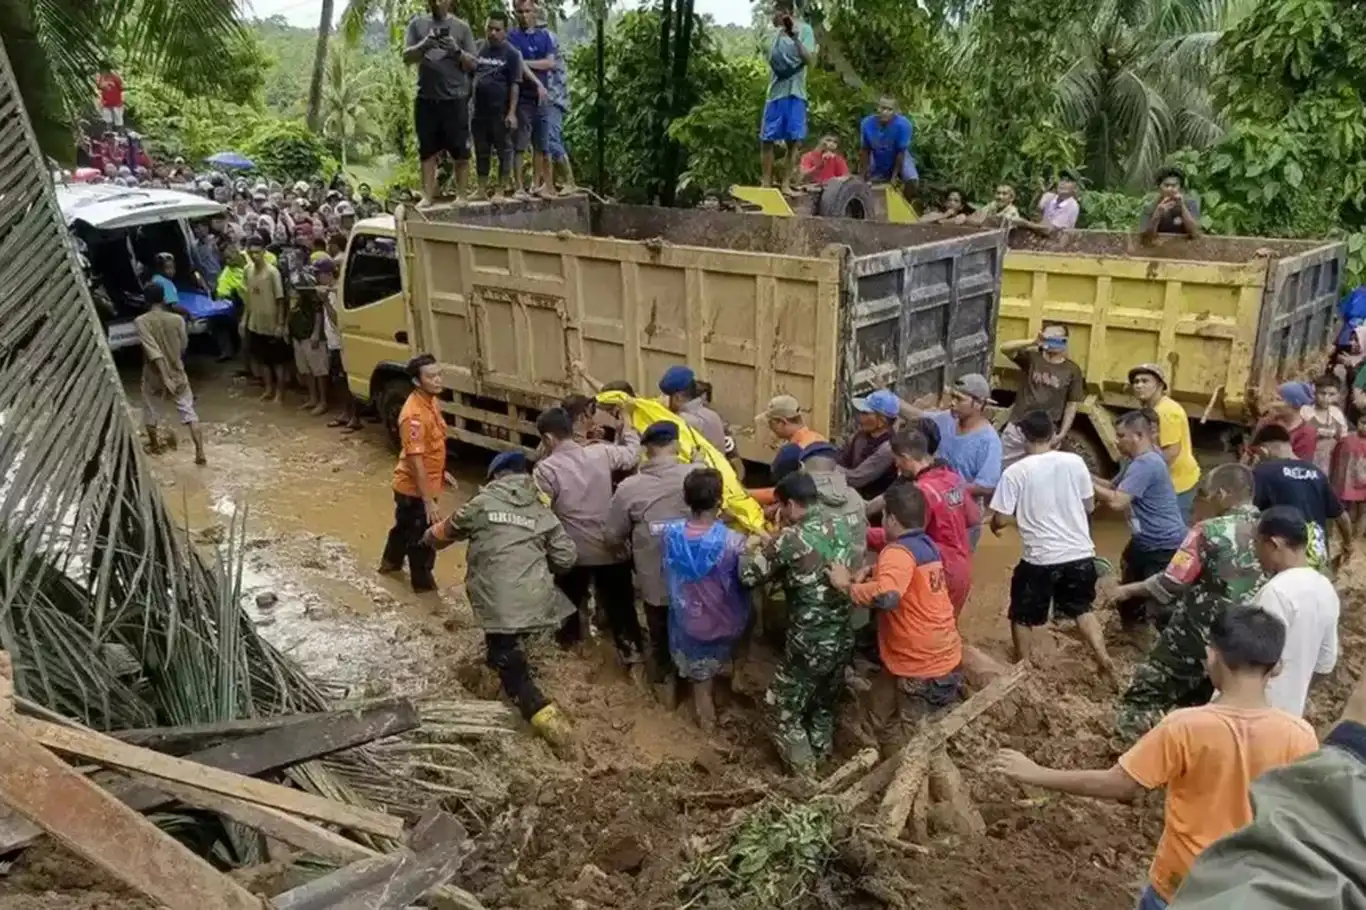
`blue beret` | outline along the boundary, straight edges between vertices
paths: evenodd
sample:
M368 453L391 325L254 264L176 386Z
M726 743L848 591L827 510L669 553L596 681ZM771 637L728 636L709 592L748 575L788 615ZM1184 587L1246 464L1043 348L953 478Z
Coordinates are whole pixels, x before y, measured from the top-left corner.
M527 473L528 464L527 457L520 451L508 451L498 454L490 463L487 475L491 480L495 475L504 472Z
M809 444L801 453L800 460L804 462L807 459L813 457L820 457L837 458L839 455L839 449L829 442L823 441L820 441Z
M671 421L659 421L650 425L641 436L641 442L645 445L665 445L677 441L680 435L678 425Z
M689 389L696 380L694 371L689 367L682 365L675 365L666 370L659 382L659 390L666 395L683 392Z

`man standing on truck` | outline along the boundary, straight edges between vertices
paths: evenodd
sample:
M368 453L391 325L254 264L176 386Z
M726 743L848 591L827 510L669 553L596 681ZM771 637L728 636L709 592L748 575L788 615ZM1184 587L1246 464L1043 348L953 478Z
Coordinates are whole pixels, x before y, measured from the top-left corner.
M1200 478L1200 468L1193 455L1189 421L1185 410L1167 395L1168 386L1164 371L1158 364L1146 363L1132 368L1128 375L1130 385L1141 407L1150 409L1156 413L1159 420L1157 439L1161 454L1168 466L1184 522L1189 524L1197 486Z
M1036 409L1047 413L1056 430L1050 446L1058 449L1073 425L1079 403L1083 400L1085 392L1083 374L1080 368L1067 354L1068 330L1064 324L1046 325L1035 339L1006 342L999 351L1021 369L1020 385L1005 428L1001 433L1003 466L1008 467L1026 454L1026 443L1019 425L1023 417Z
M813 30L809 23L796 18L792 0L774 0L772 22L779 30L772 43L768 59L771 77L762 119L760 137L762 144L762 186L773 186L775 147L780 142L786 145L783 183L783 192L790 192L799 168L801 145L807 135L807 69L815 59L817 48Z
M520 53L524 63L524 71L531 74L523 79L517 113L516 149L518 157L517 170L520 174L520 155L530 152L532 159L532 191L554 196L553 167L550 154L551 129L560 122L562 111L551 102L550 93L552 85L558 77L557 70L560 51L555 35L541 22L541 12L535 0L516 0L514 9L518 25L509 34L509 40Z
M507 17L505 13L496 11L489 14L486 24L486 39L479 47L476 66L473 123L477 179L476 200L491 196L497 199L512 185L513 147L512 135L517 127L517 110L522 72L522 58L507 39ZM499 182L495 190L492 181L492 160L496 155L499 171Z
M412 587L415 593L435 592L437 586L433 573L436 557L436 550L423 542L427 530L442 520L437 502L444 485L447 432L439 398L444 388L442 369L435 357L429 354L421 354L408 361L407 370L413 387L398 416L398 435L402 449L393 477L396 522L388 535L379 570L382 575L401 571L406 558Z
M1194 240L1202 236L1199 222L1201 206L1197 195L1184 191L1184 173L1176 167L1169 167L1160 171L1157 176L1159 191L1158 199L1146 206L1141 217L1140 230L1143 238L1150 241L1160 234L1182 234Z
M415 106L415 125L422 179L422 200L417 207L426 208L434 204L437 187L437 167L440 154L446 151L454 161L458 198L463 197L468 183L471 78L470 73L475 67L475 40L469 25L451 13L452 0L428 0L429 14L415 16L407 26L403 56L405 63L417 65L417 92Z
M578 564L556 581L577 609L560 629L561 645L574 645L583 639L583 618L591 590L610 628L621 663L633 669L644 660L644 640L636 611L631 559L626 547L609 532L613 473L636 468L641 439L629 421L630 401L621 406L627 417L617 429L617 444L582 445L574 441L571 417L558 406L541 413L536 425L548 454L537 462L533 476L578 549Z
M706 399L701 393L694 371L685 365L675 365L666 370L658 383L659 391L666 396L669 409L700 434L719 454L728 455L727 448L725 423L718 413L708 406Z

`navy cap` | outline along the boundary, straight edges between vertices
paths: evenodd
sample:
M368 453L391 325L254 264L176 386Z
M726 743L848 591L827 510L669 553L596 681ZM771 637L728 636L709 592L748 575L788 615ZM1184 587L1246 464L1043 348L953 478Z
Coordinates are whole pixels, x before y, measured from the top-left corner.
M529 463L525 454L519 451L508 451L498 454L490 463L487 475L490 480L498 474L506 472L528 473Z
M660 446L670 444L678 440L680 435L678 425L671 421L658 421L647 427L641 437L641 444L649 446Z
M800 460L803 462L809 458L814 457L838 458L839 454L839 449L829 442L823 441L818 441L810 444L801 451Z
M659 382L659 390L666 395L687 391L697 379L693 369L683 365L675 365L666 370Z

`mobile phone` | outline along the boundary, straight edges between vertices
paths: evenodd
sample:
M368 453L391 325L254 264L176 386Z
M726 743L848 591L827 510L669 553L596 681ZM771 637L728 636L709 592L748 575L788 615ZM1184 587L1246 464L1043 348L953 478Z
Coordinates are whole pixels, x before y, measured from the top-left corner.
M440 25L433 28L432 32L436 37L441 38L449 37L450 33L450 29L449 25Z

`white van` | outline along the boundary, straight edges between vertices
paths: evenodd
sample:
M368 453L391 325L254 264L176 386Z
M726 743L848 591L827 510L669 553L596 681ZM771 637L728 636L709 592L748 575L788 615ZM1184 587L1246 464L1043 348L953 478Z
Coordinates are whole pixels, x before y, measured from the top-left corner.
M108 302L99 312L113 350L134 347L139 344L132 320L144 310L141 288L151 275L156 255L165 251L175 257L179 306L188 313L189 334L211 333L219 324L230 325L233 318L233 304L203 293L192 279L190 220L223 215L227 210L222 204L194 194L172 190L119 186L111 184L57 185L56 196L62 215L89 267L93 291Z

